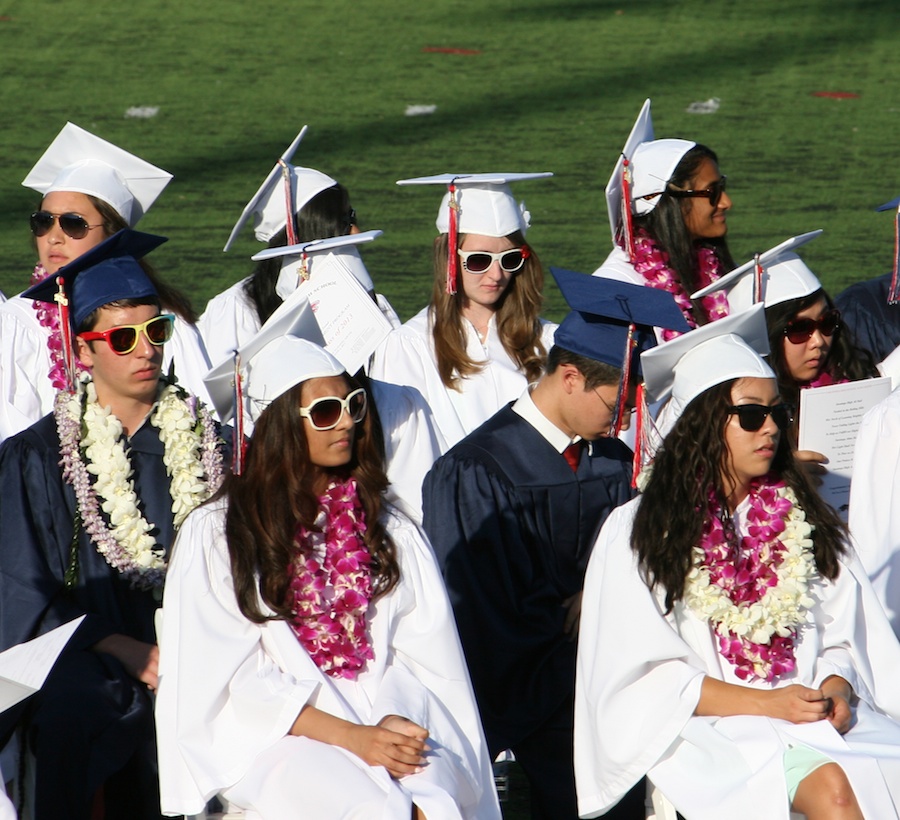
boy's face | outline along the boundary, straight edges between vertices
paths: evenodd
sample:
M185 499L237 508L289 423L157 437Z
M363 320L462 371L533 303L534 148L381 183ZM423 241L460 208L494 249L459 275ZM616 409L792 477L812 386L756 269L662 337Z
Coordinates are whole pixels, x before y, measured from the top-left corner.
M88 342L76 336L77 353L81 362L91 370L98 397L101 404L115 403L118 399L135 400L151 405L155 400L162 366L163 346L151 344L145 332L141 332L132 351L123 355L115 353L104 339ZM99 332L123 325L139 325L158 315L160 311L155 305L141 305L133 307L103 307L99 312L99 319L91 330Z

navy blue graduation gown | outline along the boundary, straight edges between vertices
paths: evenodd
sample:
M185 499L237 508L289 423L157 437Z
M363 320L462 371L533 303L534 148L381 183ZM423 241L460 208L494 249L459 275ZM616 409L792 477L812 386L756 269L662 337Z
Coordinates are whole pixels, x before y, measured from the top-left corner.
M900 305L890 305L887 300L892 274L889 273L879 277L850 285L834 299L835 305L840 309L844 322L850 333L855 344L871 352L877 363L886 358L900 343Z
M574 693L576 642L564 634L565 599L581 591L585 569L599 530L612 509L631 499L631 450L617 439L602 439L583 449L577 473L534 427L513 411L510 404L436 461L423 486L424 526L433 545L449 591L491 751L513 748L559 709Z
M114 775L124 782L117 797L132 817L159 817L152 702L144 685L130 676L115 658L88 649L102 638L117 632L147 643L156 643L153 620L159 601L152 591L135 590L100 554L82 527L77 542L78 580L70 590L64 584L71 557L76 503L73 489L62 479L56 421L51 414L0 446L0 650L28 640L78 616L86 616L39 693L0 719L0 736L4 739L24 714L36 756L37 813L41 817L87 817L86 808L99 785L106 783L107 812L118 787ZM164 449L156 428L147 421L128 442L134 483L144 517L155 525L154 538L168 549L174 536L170 482L162 459Z

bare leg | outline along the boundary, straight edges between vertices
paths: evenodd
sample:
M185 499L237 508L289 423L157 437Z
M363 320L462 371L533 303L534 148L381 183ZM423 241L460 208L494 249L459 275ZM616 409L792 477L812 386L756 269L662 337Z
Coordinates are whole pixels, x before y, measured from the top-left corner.
M426 816L419 807L414 804L413 803L412 810L411 820L427 820Z
M842 768L836 763L828 763L818 768L800 782L792 806L793 810L805 814L809 820L865 820L848 779Z

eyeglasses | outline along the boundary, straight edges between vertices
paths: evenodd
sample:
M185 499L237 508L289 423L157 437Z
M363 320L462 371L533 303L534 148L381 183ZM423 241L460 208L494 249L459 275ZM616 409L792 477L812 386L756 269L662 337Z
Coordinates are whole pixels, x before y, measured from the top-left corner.
M785 402L772 406L753 404L735 405L727 408L728 415L737 415L740 426L743 430L750 432L757 432L763 425L767 417L771 416L777 427L782 431L786 430L793 420L793 407Z
M493 253L481 251L457 251L462 259L464 268L468 273L477 274L484 274L494 262L498 262L501 268L507 272L515 272L522 268L526 259L530 257L531 253L529 246L510 249L499 253Z
M712 183L708 188L701 190L685 190L676 188L669 186L667 189L669 194L675 198L706 198L709 200L711 207L716 208L726 188L727 177L723 174L719 179Z
M91 229L102 227L102 223L90 226L84 217L74 213L54 214L48 211L38 211L31 214L30 221L31 231L35 237L41 237L45 235L52 229L54 222L58 220L60 227L65 234L73 239L83 239Z
M842 325L841 314L838 309L834 308L825 312L817 319L808 318L798 319L788 323L784 329L784 334L792 344L802 344L808 341L817 330L824 336L832 336Z
M125 355L132 352L136 348L140 334L143 332L150 343L156 346L161 346L171 339L174 326L174 314L161 314L139 325L121 325L99 332L93 331L79 334L79 338L88 341L105 340L111 350L118 355Z
M358 423L364 419L367 409L367 395L364 388L358 388L350 393L343 399L336 397L323 397L315 400L308 406L299 408L301 417L307 418L314 429L320 431L325 431L333 429L338 425L344 413L348 414L354 423Z

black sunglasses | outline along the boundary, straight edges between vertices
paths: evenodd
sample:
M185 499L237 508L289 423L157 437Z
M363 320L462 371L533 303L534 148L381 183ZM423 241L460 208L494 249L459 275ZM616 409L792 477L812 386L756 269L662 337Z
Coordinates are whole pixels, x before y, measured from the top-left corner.
M742 429L749 432L757 432L763 425L767 417L771 416L777 427L782 431L786 430L793 420L793 407L787 403L782 403L772 406L768 406L757 404L734 405L727 408L728 415L737 415L739 423Z
M685 190L669 186L667 189L669 194L675 198L707 198L713 208L717 207L722 195L726 189L727 177L723 174L719 179L712 183L708 188L701 190Z
M30 219L31 231L35 237L41 237L45 235L52 229L54 222L58 220L60 227L65 234L73 239L83 239L91 229L102 227L102 223L97 225L90 225L84 217L74 213L55 214L43 210L32 213Z
M802 344L808 341L817 329L824 336L832 336L842 325L841 312L834 307L822 314L818 319L806 318L795 320L787 324L784 329L784 334L792 344Z

